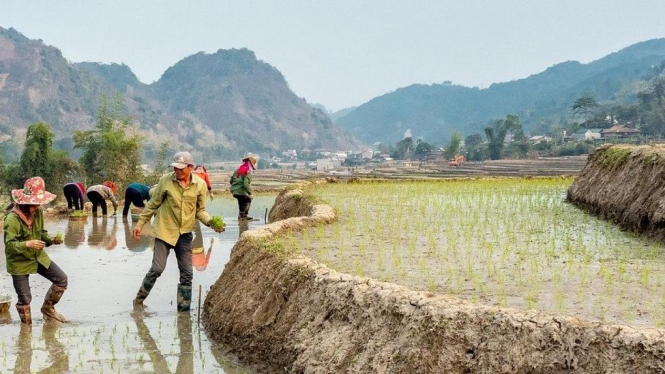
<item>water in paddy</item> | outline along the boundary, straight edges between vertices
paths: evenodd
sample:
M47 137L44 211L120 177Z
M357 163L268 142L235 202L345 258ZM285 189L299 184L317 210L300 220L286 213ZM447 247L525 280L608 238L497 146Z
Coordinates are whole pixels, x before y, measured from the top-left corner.
M63 233L65 243L47 248L48 255L68 274L69 286L56 309L70 320L69 324L45 323L39 310L50 283L37 274L31 276L33 326L29 328L21 325L13 302L10 310L11 318L0 321L0 373L48 372L53 373L81 372L100 373L245 373L249 372L222 348L209 341L198 319L200 308L211 285L217 280L229 258L231 248L237 240L241 230L255 228L264 224L264 210L272 206L275 196L256 196L249 214L261 220L239 226L237 219L237 202L233 199L218 197L207 205L208 212L223 216L227 225L226 232L218 234L202 225L200 240L194 239L194 247L204 247L204 252L193 257L194 269L192 313L176 313L176 289L179 276L175 256L171 253L165 270L145 302L145 313L133 313L132 301L152 260L151 238L147 236L138 242L131 239L131 219L124 221L121 217L97 218L88 217L86 221L47 220L46 227L50 234ZM6 272L4 244L0 244L0 294L15 296L11 279ZM203 292L199 300L199 285Z

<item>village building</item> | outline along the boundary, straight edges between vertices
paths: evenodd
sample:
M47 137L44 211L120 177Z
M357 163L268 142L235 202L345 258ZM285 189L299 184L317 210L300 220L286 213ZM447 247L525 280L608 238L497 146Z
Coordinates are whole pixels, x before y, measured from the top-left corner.
M600 132L603 138L608 139L626 138L638 135L641 131L634 129L621 125L616 125L609 128L601 130Z
M589 141L598 140L602 138L602 134L601 133L602 129L598 128L592 129L581 129L571 135L571 139L577 141Z
M317 159L316 162L316 170L319 171L323 171L330 170L341 167L342 165L342 160L335 158L324 158L322 159Z

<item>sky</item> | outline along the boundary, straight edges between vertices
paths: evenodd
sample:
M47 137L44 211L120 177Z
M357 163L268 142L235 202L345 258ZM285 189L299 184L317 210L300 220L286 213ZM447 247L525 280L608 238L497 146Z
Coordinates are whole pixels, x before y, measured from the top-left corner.
M333 111L363 104L373 98L412 84L433 84L448 81L465 86L487 88L490 84L524 78L564 61L573 60L587 63L640 41L665 37L665 0L455 0L417 0L407 1L385 0L319 0L242 1L202 0L191 1L159 0L2 0L0 7L0 28L12 27L31 39L39 39L61 50L64 57L73 62L123 63L129 66L141 81L148 84L158 80L165 70L187 56L200 52L213 53L220 49L249 48L260 59L281 71L295 94L311 103L318 103Z

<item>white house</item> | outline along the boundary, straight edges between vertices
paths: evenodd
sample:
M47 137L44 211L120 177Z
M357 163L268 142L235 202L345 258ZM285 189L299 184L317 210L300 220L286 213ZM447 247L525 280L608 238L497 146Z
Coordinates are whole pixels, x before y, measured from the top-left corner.
M572 138L579 141L601 139L602 135L601 134L601 130L603 129L581 129L571 135Z
M316 170L318 171L334 169L334 168L341 167L341 160L337 159L330 158L326 158L324 159L317 159L316 162Z

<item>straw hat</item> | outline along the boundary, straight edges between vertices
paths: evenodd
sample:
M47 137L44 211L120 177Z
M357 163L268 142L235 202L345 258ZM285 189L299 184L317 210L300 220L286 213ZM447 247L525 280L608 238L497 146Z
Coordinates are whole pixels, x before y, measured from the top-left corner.
M250 164L251 162L253 168L255 169L256 167L257 160L255 156L253 155L247 155L246 157L241 160L244 161L250 161Z

